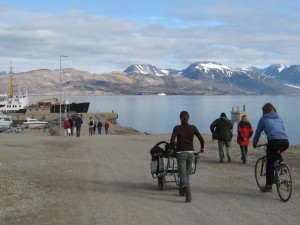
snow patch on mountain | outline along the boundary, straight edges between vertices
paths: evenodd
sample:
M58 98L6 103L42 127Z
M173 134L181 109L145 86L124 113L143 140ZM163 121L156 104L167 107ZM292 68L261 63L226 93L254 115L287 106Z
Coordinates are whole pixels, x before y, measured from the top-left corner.
M278 71L279 73L286 68L285 66L281 65L282 66L278 67Z
M231 70L230 68L222 64L213 62L202 62L197 64L206 70L204 71L206 72L212 69L221 70L221 71L226 70Z
M233 72L229 67L219 63L213 62L199 62L194 64L194 69L197 70L201 71L202 73L209 74L209 73L211 74L211 78L213 79L215 78L214 74L212 74L214 71L223 73L225 76L230 77L232 76Z
M165 76L169 75L170 72L167 70L163 70L149 64L148 65L144 64L136 64L128 67L124 72L128 74L145 74L143 75L149 74L157 76Z

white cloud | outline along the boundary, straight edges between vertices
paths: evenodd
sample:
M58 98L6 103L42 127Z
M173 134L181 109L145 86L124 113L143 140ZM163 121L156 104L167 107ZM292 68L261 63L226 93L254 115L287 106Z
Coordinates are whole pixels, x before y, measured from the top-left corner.
M148 16L148 22L137 19L121 17L111 17L93 14L78 10L74 10L58 14L54 14L42 12L38 13L18 10L7 7L1 10L0 19L0 52L0 71L7 70L11 60L16 72L44 68L55 69L59 68L59 55L66 54L70 57L63 60L63 67L71 67L97 73L126 69L129 65L137 63L151 64L161 68L170 68L182 69L195 62L211 60L219 62L231 67L264 66L275 63L286 64L300 64L298 55L300 51L299 40L300 33L299 24L299 4L295 1L272 1L268 0L242 1L235 1L210 1L213 3L207 3L200 1L175 1L169 2L169 14Z

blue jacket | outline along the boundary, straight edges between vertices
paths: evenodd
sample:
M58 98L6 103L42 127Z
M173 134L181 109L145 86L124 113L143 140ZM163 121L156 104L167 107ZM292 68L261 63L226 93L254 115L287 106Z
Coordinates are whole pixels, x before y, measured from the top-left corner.
M288 139L288 137L285 131L284 125L282 120L277 113L272 111L272 112L266 114L261 117L257 126L257 127L253 140L253 146L256 146L263 130L265 134L266 134L268 142L269 140L282 139Z
M81 117L80 116L76 119L75 124L76 127L81 127L81 125L83 122Z

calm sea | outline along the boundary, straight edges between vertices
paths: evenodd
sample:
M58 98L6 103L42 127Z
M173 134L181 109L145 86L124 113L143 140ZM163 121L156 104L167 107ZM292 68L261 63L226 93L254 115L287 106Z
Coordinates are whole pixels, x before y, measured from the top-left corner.
M266 102L270 102L276 107L277 111L284 121L285 127L289 136L290 143L295 144L300 144L300 126L299 122L300 110L300 96L168 96L146 95L138 96L67 96L66 98L75 102L90 101L90 105L89 112L93 113L114 111L119 114L118 123L121 125L131 127L143 132L158 134L170 134L174 126L180 123L179 118L179 113L183 110L189 111L190 117L190 123L197 126L201 133L205 133L210 134L209 126L215 119L219 117L221 112L225 112L230 119L233 106L236 111L237 105L241 111L245 104L246 113L254 129L256 128L258 121L262 114L261 108ZM236 134L236 123L234 129Z

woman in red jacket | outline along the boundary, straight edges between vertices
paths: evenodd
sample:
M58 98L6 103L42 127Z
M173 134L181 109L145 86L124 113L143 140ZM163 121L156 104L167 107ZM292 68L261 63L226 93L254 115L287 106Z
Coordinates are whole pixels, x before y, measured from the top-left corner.
M243 115L240 122L239 123L237 129L238 134L237 137L237 142L240 146L241 152L241 158L243 162L244 165L247 161L248 146L250 142L250 139L253 133L253 129L246 115Z
M63 123L64 131L64 136L70 136L70 124L68 120L68 118L66 118L64 124Z

